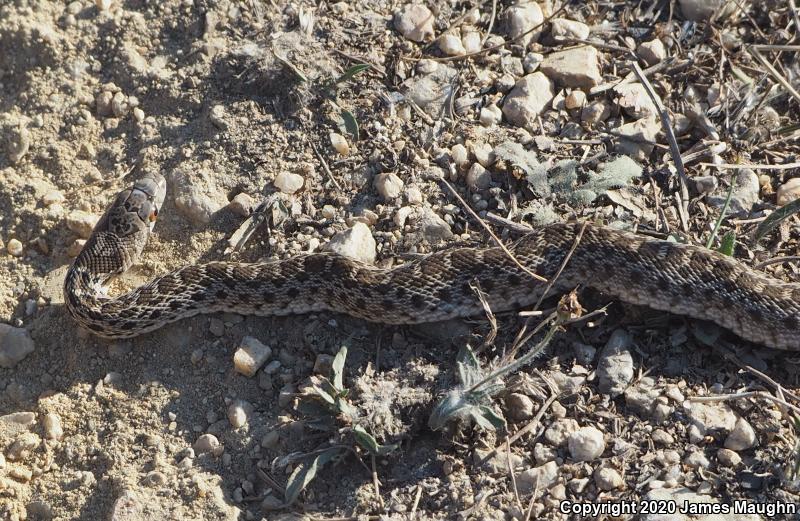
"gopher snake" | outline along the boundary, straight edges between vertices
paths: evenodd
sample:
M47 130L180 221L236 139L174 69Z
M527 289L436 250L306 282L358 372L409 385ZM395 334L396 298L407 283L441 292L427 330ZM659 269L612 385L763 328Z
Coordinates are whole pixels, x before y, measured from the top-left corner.
M391 269L381 269L332 253L311 253L275 262L247 263L217 262L182 267L117 297L106 296L103 285L132 266L142 251L165 196L166 183L160 175L150 175L119 194L100 221L66 275L64 288L66 307L78 323L103 338L131 338L189 316L224 311L250 315L287 315L329 310L384 324L406 324L431 322L479 314L483 308L470 284L477 280L492 310L505 311L532 305L539 299L545 284L534 280L499 248L457 248L441 251ZM594 288L627 302L713 322L749 340L779 349L800 350L800 284L786 284L718 253L694 246L650 239L604 227L586 225L583 235L551 292L562 292L580 284ZM509 246L510 253L526 268L549 279L557 272L582 226L575 224L557 224L533 231Z

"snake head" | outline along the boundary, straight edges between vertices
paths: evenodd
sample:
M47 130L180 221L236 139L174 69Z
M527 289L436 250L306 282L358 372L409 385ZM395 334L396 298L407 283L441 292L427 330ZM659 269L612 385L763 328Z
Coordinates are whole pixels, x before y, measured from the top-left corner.
M141 236L144 241L153 228L166 195L166 182L163 176L156 174L150 174L134 182L133 186L119 193L115 201L109 209L99 225L102 231L110 232L119 238L127 238L133 236Z

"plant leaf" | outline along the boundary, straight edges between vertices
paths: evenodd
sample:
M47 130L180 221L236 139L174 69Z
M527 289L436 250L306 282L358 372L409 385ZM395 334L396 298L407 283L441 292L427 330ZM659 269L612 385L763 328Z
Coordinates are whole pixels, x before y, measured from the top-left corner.
M330 448L311 459L303 462L298 465L291 474L287 482L285 493L285 500L287 504L291 504L295 502L299 495L316 476L317 472L323 468L332 459L343 449L337 448Z
M459 352L457 356L456 366L457 366L459 382L465 387L469 387L475 382L479 380L481 376L481 372L480 363L469 345L465 345Z
M717 251L727 256L732 256L734 251L735 246L736 236L735 232L729 231L722 237L721 244Z
M370 68L372 66L368 64L357 64L347 69L342 75L337 78L334 82L336 84L346 81L352 78L356 75Z
M493 430L503 431L506 427L506 422L503 416L490 407L485 405L471 407L469 414L476 424L484 429L495 431Z
M362 427L357 425L353 429L356 440L365 450L376 456L383 456L388 454L398 448L399 444L393 444L383 445L379 444L375 438Z
M756 242L763 238L766 234L788 217L800 211L800 199L797 199L783 206L768 216L765 220L760 223L756 229L754 238Z
M342 392L345 390L343 384L343 376L344 366L347 354L347 346L342 346L332 362L332 370L333 386L337 391Z
M358 123L354 115L349 111L345 109L341 109L341 115L343 122L344 128L351 137L354 142L358 141L360 136L360 132Z

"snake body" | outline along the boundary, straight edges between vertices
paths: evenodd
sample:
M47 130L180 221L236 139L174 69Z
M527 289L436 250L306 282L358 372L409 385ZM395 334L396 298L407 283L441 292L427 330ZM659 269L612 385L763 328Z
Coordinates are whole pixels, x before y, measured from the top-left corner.
M581 232L581 224L556 224L533 231L507 247L524 269L498 247L480 248L461 247L440 251L390 269L382 269L333 253L310 253L279 261L255 263L215 262L181 267L117 297L109 297L103 288L109 279L132 267L144 248L165 195L166 183L160 175L149 175L119 194L97 225L87 243L67 272L64 287L66 308L79 324L102 338L134 337L193 315L226 311L249 315L273 316L325 311L340 312L369 321L390 324L425 323L479 314L484 310L472 286L476 281L493 311L506 311L534 305L547 285L532 278L525 269L549 279L555 275ZM713 322L748 340L778 349L800 350L800 284L785 283L755 270L734 259L700 247L641 237L627 232L586 224L582 236L550 292L563 292L580 285L594 288L626 302Z

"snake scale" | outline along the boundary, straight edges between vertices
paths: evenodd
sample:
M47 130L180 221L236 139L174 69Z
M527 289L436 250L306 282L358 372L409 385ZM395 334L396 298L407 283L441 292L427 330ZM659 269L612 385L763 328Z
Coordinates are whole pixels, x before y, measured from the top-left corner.
M498 247L478 248L461 247L440 251L390 269L381 269L332 253L311 253L277 261L254 263L216 262L181 267L123 294L111 298L104 289L109 280L133 266L145 246L167 191L164 178L157 174L146 176L119 194L98 223L64 278L65 307L79 324L105 339L134 337L196 314L226 311L249 315L271 316L331 311L385 324L407 324L431 322L480 314L483 308L470 284L477 281L493 311L500 312L533 305L547 285L532 278ZM800 285L779 281L722 254L696 246L651 239L618 230L587 224L568 263L552 288L553 293L568 291L577 285L588 286L626 302L713 322L745 339L774 348L800 351ZM507 247L526 269L549 279L555 275L582 229L580 224L554 224L531 232Z

